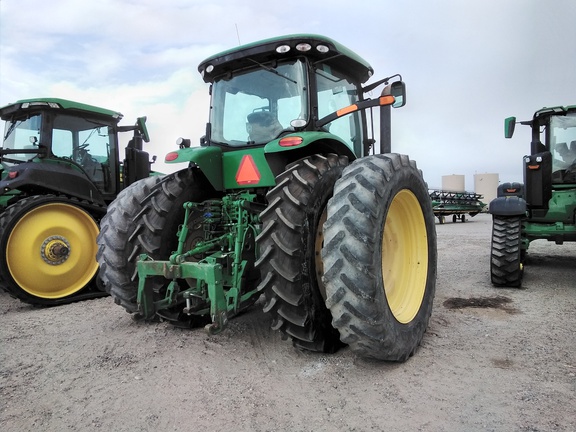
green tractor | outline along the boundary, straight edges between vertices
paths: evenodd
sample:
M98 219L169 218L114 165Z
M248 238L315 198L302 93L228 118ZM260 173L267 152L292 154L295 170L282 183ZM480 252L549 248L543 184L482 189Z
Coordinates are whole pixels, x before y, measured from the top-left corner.
M98 265L96 260L98 225L108 205L126 185L150 175L150 163L148 154L142 150L143 141L149 141L144 117L138 119L135 126L119 126L120 113L97 107L62 99L42 98L18 101L0 108L0 117L6 124L0 156L0 287L23 302L39 306L51 306L107 295L98 285ZM120 160L119 153L118 132L134 131L134 135L127 146L125 160Z
M524 183L504 183L498 187L497 196L490 204L489 211L493 216L493 224L491 248L491 281L496 286L520 287L522 283L524 265L530 243L535 240L544 239L560 245L567 241L576 241L576 106L543 108L535 112L532 120L517 122L532 127L531 154L524 156ZM505 138L512 138L516 122L515 117L505 118Z
M130 186L110 205L102 223L97 257L105 287L117 303L142 320L162 319L187 328L202 325L212 335L222 331L232 317L250 306L263 294L263 309L271 316L272 326L299 348L319 352L333 352L346 344L362 356L402 362L414 353L427 327L434 297L437 262L434 217L423 174L407 156L390 153L390 106L401 107L405 102L405 85L398 74L363 87L374 71L366 61L336 41L317 35L303 34L272 38L232 49L205 59L198 70L210 88L211 101L208 125L198 147L191 147L189 139L178 139L179 149L166 155L167 163L186 163L186 167L157 181L145 179ZM380 107L381 140L379 153L375 151L376 140L370 135L373 107ZM385 84L382 93L371 99L366 94Z

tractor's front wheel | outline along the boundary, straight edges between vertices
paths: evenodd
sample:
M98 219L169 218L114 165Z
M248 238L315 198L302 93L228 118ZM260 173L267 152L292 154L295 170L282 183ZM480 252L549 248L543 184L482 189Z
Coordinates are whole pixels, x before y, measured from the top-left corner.
M492 284L497 287L520 287L522 282L523 272L523 255L521 247L521 231L522 219L519 215L511 217L494 215L493 220L491 247L491 255L490 268Z
M349 160L345 157L334 155L314 155L289 165L284 172L277 177L277 185L267 194L268 206L260 216L264 228L257 239L261 255L256 264L260 269L263 278L259 288L265 295L264 311L273 317L273 328L281 331L284 336L291 337L295 347L313 351L333 352L342 346L338 332L331 326L331 315L325 305L325 292L321 279L323 266L321 256L321 249L323 241L323 223L326 217L326 203L332 195L334 185Z
M433 213L427 187L415 163L406 156L395 154L368 156L354 161L345 171L336 185L333 198L328 202L328 218L324 226L325 239L322 254L324 262L324 281L327 297L326 303L332 314L334 327L338 329L342 340L361 356L390 361L405 361L415 352L425 333L431 313L435 289L437 262L436 237Z
M96 238L100 229L93 217L76 202L69 199L52 195L27 197L10 206L0 217L0 285L13 296L27 303L40 306L50 306L67 303L76 300L99 297L106 294L96 289L95 276L98 270L98 265L95 259L96 251Z

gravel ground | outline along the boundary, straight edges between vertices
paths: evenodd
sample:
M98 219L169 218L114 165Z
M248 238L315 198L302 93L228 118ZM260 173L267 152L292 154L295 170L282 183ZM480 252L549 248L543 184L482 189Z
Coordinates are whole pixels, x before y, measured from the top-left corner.
M489 268L491 217L483 213L465 222L437 224L439 265L436 297L429 329L417 354L404 364L369 361L356 357L348 348L328 356L297 351L270 328L270 319L261 312L261 304L233 320L226 332L210 338L203 330L182 330L165 323L137 323L108 297L54 308L36 309L0 293L0 431L8 431L353 431L576 431L576 244L556 245L542 241L531 244L523 289L495 289L490 285Z

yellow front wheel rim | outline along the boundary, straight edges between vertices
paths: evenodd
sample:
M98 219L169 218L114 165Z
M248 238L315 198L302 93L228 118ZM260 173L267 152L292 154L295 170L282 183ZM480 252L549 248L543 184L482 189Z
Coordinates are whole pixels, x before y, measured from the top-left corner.
M92 217L80 208L64 203L50 203L33 208L18 221L10 233L7 241L6 260L11 276L19 287L28 293L39 298L56 299L68 296L77 292L87 285L97 272L98 266L95 258L97 250L96 238L100 230Z
M391 202L385 222L382 239L382 272L384 288L389 307L395 318L401 323L406 324L412 321L420 309L426 288L428 268L428 241L425 221L422 209L417 198L411 191L404 189L397 194Z

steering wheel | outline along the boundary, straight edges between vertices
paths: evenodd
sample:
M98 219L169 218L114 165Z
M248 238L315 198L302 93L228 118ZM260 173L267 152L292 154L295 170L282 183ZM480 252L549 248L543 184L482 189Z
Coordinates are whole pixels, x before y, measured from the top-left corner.
M86 153L88 152L84 150L91 144L87 143L84 143L73 149L72 159L78 163L81 163L84 158Z
M566 168L564 178L565 176L565 182L566 180L571 181L575 181L576 183L576 161L572 163Z

